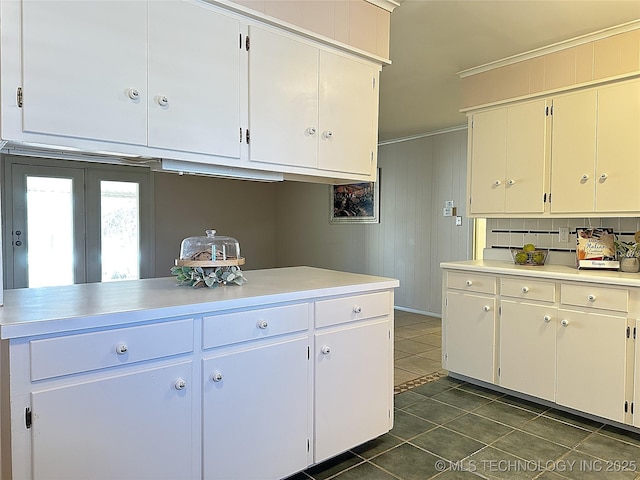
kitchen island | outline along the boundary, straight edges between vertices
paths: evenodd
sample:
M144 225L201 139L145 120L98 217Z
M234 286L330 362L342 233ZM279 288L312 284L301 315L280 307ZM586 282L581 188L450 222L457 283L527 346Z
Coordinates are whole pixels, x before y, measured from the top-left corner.
M634 412L634 407L640 400L640 350L636 338L640 332L640 275L615 271L581 270L564 265L524 266L498 260L443 262L443 365L453 376L580 414L593 417L629 430L640 429L640 412Z
M248 284L210 289L179 287L173 278L166 278L6 291L0 314L0 335L2 480L63 478L68 479L280 479L387 432L393 425L393 292L398 280L305 267L245 271Z

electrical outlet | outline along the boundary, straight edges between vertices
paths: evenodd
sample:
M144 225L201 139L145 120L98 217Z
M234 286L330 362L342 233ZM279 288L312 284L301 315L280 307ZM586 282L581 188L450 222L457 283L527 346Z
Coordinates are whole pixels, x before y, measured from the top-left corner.
M447 200L449 201L445 201L445 207L453 208L455 205L454 201L452 200Z
M458 226L462 226L462 217L460 216L456 216L455 221L455 225Z
M562 243L568 243L569 239L569 228L567 227L560 227L559 230L559 234L558 241Z

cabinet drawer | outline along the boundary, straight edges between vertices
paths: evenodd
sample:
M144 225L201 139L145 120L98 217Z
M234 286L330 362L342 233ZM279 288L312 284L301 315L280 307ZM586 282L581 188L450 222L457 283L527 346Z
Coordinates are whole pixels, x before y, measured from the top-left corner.
M31 377L32 381L137 362L185 353L193 352L193 318L176 321L124 328L30 341Z
M534 280L522 277L523 278L501 278L501 295L504 296L522 299L555 302L555 283L551 282Z
M561 304L570 305L586 308L596 308L624 312L628 311L628 303L629 291L621 288L605 288L598 285L581 285L561 284Z
M495 294L496 292L496 277L492 276L466 272L447 272L447 287L452 288L482 293Z
M315 303L315 321L316 327L321 327L343 323L351 321L390 315L392 307L389 291L376 293L345 297L327 300L319 301Z
M307 330L309 326L309 304L299 304L279 307L261 309L203 317L203 345L204 349L294 332Z

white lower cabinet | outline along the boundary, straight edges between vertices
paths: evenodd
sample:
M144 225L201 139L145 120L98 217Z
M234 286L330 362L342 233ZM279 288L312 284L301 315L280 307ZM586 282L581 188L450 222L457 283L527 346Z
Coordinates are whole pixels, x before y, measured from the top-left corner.
M558 404L617 421L624 422L626 362L626 333L627 321L625 316L603 313L596 313L579 310L559 309L559 314L557 345L557 385L556 400Z
M95 480L121 478L141 480L169 480L193 477L192 409L191 362L185 361L179 363L147 368L131 372L118 371L87 380L81 378L63 385L35 390L31 395L32 421L33 479Z
M304 469L309 463L309 441L310 437L309 414L310 397L309 393L310 375L308 352L308 336L300 337L257 346L248 346L240 350L215 354L203 360L203 420L203 479L240 480L257 480L282 478Z
M628 286L621 282L625 277L609 272L601 277L583 271L575 280L567 278L573 271L556 266L548 278L540 268L540 275L524 274L518 266L497 268L492 263L491 276L483 268L464 270L444 268L443 285L445 304L443 315L444 367L452 373L499 386L517 393L552 402L559 406L612 421L640 427L640 420L635 418L634 409L640 398L640 351L636 339L640 330L640 290L632 281ZM499 286L492 295L492 279ZM554 276L555 271L563 271L561 279ZM606 278L614 278L617 282L606 283ZM492 363L498 376L492 377ZM499 315L494 312L497 304Z
M447 291L445 305L445 314L446 324L444 328L444 348L445 362L444 367L450 371L491 383L495 383L496 366L495 362L496 326L497 317L495 296L482 294Z
M391 379L392 371L389 359L392 351L388 316L372 323L352 324L346 327L335 328L315 334L315 419L314 463L320 462L363 442L367 438L374 438L390 430L392 423L392 409L389 392L393 390Z
M556 335L556 307L547 305L518 302L510 300L501 300L500 332L500 359L499 384L510 389L551 401L555 400Z

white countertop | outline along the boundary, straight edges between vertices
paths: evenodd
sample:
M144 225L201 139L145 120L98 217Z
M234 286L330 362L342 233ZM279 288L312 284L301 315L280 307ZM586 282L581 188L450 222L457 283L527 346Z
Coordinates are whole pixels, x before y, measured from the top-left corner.
M534 277L556 280L591 282L612 285L620 285L636 287L640 286L640 273L628 273L619 271L578 269L570 266L549 264L542 266L517 265L511 262L495 260L471 260L473 261L444 262L440 263L441 268L455 270L475 270L483 273L517 275L521 276Z
M306 267L283 268L259 270L243 272L248 282L243 286L231 285L213 288L197 288L178 286L174 277L127 281L83 284L68 286L5 290L4 295L4 306L0 307L0 338L4 339L145 321L157 318L219 311L238 308L251 307L310 298L394 288L399 286L399 281L395 279Z

